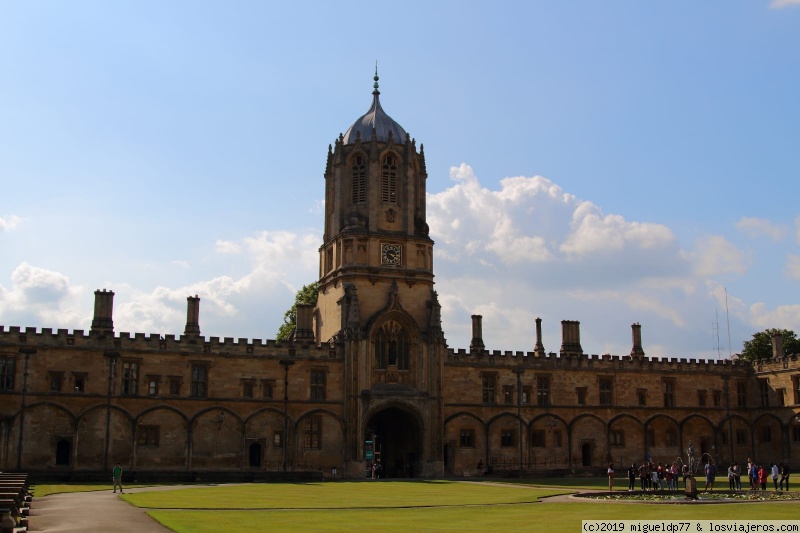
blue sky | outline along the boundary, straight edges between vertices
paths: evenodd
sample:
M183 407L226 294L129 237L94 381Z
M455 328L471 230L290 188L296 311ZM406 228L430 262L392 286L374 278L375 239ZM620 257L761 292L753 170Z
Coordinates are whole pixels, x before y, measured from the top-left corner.
M6 2L0 30L0 325L89 329L94 289L115 290L115 331L181 334L188 295L201 295L200 327L205 336L273 338L296 289L316 278L322 230L323 175L327 146L370 106L373 65L378 59L383 108L425 147L436 279L448 344L468 348L471 314L482 314L488 349L532 350L535 317L542 317L546 350L559 351L561 320L580 320L583 349L589 353L630 353L630 324L641 322L645 352L652 356L718 358L732 352L755 332L772 326L800 330L800 184L800 0L706 1L449 2L388 4L305 2Z

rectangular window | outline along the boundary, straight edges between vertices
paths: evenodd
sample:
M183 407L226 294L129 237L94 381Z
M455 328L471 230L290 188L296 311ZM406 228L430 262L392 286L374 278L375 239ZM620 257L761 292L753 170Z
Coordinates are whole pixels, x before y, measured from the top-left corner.
M747 434L746 430L741 429L737 429L739 430L736 430L736 444L740 446L745 446L747 443Z
M769 407L769 385L767 379L758 379L759 387L759 392L761 407Z
M14 388L15 366L15 357L11 356L0 356L0 391L12 391Z
M48 373L49 384L49 388L50 392L59 393L62 391L62 386L64 373L52 371Z
M624 431L620 430L614 430L609 432L609 444L614 447L624 447L624 441L625 443L624 435Z
M697 392L698 402L698 406L701 407L705 407L707 404L707 391L705 390L698 390Z
M465 448L474 448L474 430L470 429L464 429L466 430L461 430L460 435L460 447Z
M663 399L663 403L664 407L675 407L675 394L676 380L673 378L662 378Z
M587 389L586 387L577 387L576 389L577 403L579 405L586 405Z
M516 437L515 439L516 432L513 430L501 430L501 447L512 447L516 446Z
M545 447L545 430L533 430L531 434L531 446L541 448Z
M550 380L549 376L545 376L537 375L536 378L537 405L541 407L548 406L550 405Z
M599 404L603 406L609 406L613 404L613 378L609 377L599 377Z
M242 380L242 398L253 398L254 396L255 381L250 379Z
M269 399L273 398L273 393L275 384L274 380L262 380L262 398Z
M122 395L129 396L136 396L138 393L138 374L139 366L138 362L128 361L123 361L122 378Z
M208 365L204 364L193 364L192 369L191 396L193 398L206 398L208 393L207 387L208 383Z
M326 372L323 370L311 370L311 380L310 399L313 400L321 401L326 399Z
M771 431L771 427L769 426L763 426L761 429L761 439L762 443L771 443L772 441Z
M139 426L137 434L137 444L140 446L150 446L155 447L159 446L159 426L149 425L151 426Z
M637 395L638 405L641 406L646 406L647 404L647 390L645 389L637 389Z
M522 404L527 406L530 402L531 397L532 393L532 387L528 386L524 386L523 388L522 386Z
M560 430L556 430L553 432L554 442L554 447L558 448L562 447L562 434Z
M503 388L503 393L504 403L511 404L515 403L514 400L514 386L504 385Z
M159 384L160 378L157 376L148 376L147 380L148 388L147 392L149 397L154 397L158 396L159 388Z
M738 407L747 407L747 384L743 381L736 382L737 404Z
M317 416L307 417L304 423L304 447L307 449L321 449L321 417Z
M72 372L73 382L73 388L74 392L79 393L85 392L86 382L88 378L88 374L84 373L78 373Z
M723 445L727 445L729 441L728 432L726 431L724 431L720 433L721 439L721 441Z
M482 397L483 403L495 403L495 374L482 374Z
M786 405L785 400L786 392L785 388L779 388L775 390L778 406L783 407Z
M712 393L713 397L713 406L716 407L720 407L721 405L722 391L718 390L714 390Z
M653 447L656 445L655 432L653 429L647 429L645 437L646 441L646 445L649 447Z
M179 396L180 394L181 382L181 378L177 376L171 376L167 379L169 379L169 394L173 396Z
M793 392L794 400L794 404L800 404L800 375L792 376Z
M792 438L793 442L798 443L800 443L800 424L796 424L792 426Z

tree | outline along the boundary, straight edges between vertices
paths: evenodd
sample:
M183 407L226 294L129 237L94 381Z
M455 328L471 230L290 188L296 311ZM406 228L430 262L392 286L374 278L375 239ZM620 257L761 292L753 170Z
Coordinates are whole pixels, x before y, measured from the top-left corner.
M784 353L789 354L796 354L800 353L800 342L797 338L795 332L791 330L772 328L764 331L755 333L752 340L744 341L741 356L742 359L753 361L771 359L773 354L772 349L772 335L777 332L783 335L783 341Z
M317 301L318 289L318 283L314 282L308 285L304 285L297 293L295 297L295 301L289 310L284 313L284 321L281 325L276 336L276 340L281 341L289 340L296 327L297 313L297 305L315 305Z

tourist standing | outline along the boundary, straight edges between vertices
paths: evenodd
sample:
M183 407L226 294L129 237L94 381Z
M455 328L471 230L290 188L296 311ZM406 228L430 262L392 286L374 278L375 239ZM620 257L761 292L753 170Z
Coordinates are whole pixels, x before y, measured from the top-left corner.
M768 476L767 469L759 465L757 473L758 478L758 482L762 491L766 491L767 482L768 480Z
M615 474L613 467L613 463L609 463L607 471L608 480L609 492L613 492L613 486L614 482Z
M713 491L713 487L716 470L715 465L709 460L705 466L705 474L706 478L705 491Z
M776 491L778 491L778 484L779 470L778 465L773 463L771 466L771 475L774 485L775 492Z
M123 470L119 462L116 462L112 472L113 486L113 491L115 494L118 486L121 494L123 492L123 487L121 481Z
M629 492L632 492L635 488L635 483L637 472L637 468L635 463L632 463L628 470Z
M641 488L642 491L646 491L647 487L647 482L646 463L643 463L639 468L639 473Z
M781 476L779 485L782 491L785 481L785 489L788 493L789 489L789 478L790 472L788 464L782 463L781 466Z
M740 468L738 464L738 462L734 462L734 466L735 484L735 490L740 491L741 491L741 473Z
M729 490L731 491L735 491L736 489L735 476L734 463L731 463L728 469Z

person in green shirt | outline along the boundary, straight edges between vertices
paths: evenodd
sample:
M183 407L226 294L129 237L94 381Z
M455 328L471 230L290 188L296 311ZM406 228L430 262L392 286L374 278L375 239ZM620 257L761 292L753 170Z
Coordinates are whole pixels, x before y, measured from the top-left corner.
M115 494L118 485L121 493L123 493L123 489L121 481L121 478L123 470L119 463L117 462L114 467L113 472L113 491Z

